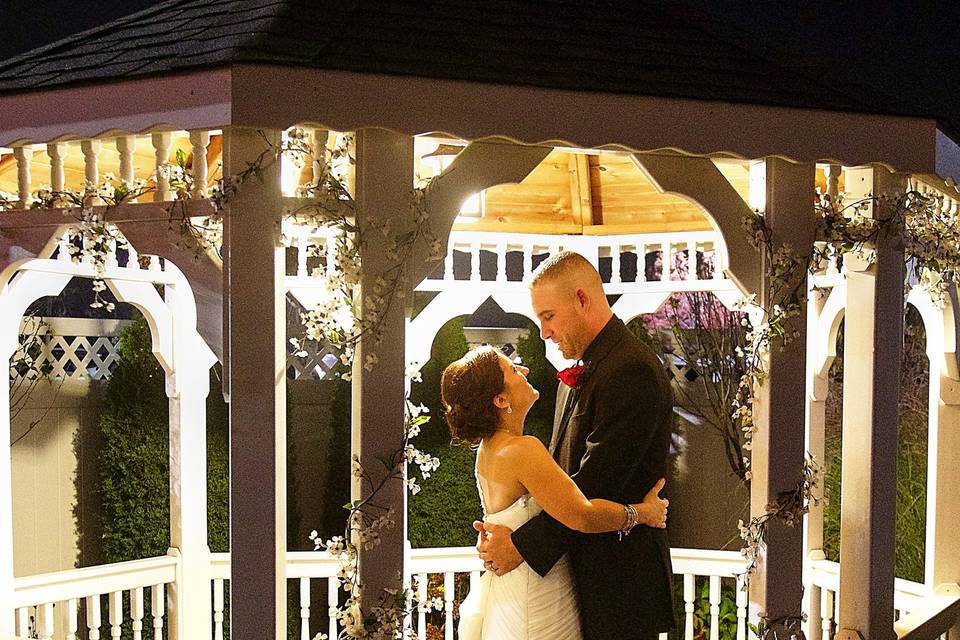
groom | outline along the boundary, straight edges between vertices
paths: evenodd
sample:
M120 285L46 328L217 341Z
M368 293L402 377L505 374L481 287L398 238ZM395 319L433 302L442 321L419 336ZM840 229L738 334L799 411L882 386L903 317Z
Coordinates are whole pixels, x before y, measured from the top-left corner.
M613 313L607 301L599 273L583 256L566 250L550 257L535 270L530 285L532 305L541 325L541 338L553 340L566 358L581 360L585 368L566 371L558 394L550 450L557 462L574 479L587 498L604 498L623 503L639 502L661 477L666 477L671 434L672 394L668 378L657 355L635 337ZM674 625L671 588L672 570L665 530L638 526L622 539L617 533L586 535L569 530L543 512L513 532L501 525L474 523L475 528L485 530L488 538L477 546L487 569L503 576L524 561L541 576L546 575L563 554L568 552L578 592L585 640L651 640Z

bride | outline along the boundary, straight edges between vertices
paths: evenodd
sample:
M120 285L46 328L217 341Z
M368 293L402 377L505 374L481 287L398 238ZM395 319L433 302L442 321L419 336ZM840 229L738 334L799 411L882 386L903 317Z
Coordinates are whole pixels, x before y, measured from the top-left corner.
M445 369L440 386L447 423L454 438L477 445L476 477L485 523L502 524L514 530L543 510L566 527L584 533L627 532L636 524L665 528L668 502L657 497L665 482L661 479L639 504L625 505L603 499L588 500L572 479L563 472L537 437L523 435L525 417L540 393L525 379L529 369L513 363L496 348L486 346L473 350ZM472 591L460 609L460 640L581 640L580 621L575 588L567 560L563 557L544 578L525 564L500 577L488 570L481 578L480 588Z

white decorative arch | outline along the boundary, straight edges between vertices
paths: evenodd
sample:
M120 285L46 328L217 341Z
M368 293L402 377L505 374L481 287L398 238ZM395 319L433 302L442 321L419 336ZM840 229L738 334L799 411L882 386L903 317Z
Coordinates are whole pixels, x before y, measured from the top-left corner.
M960 562L960 548L954 516L960 507L960 498L955 490L960 478L954 455L960 445L960 376L957 357L957 295L952 291L942 307L937 305L926 290L915 285L909 291L905 300L920 313L926 336L925 350L929 361L928 464L926 529L925 586L932 595L941 584L956 582L955 568ZM845 279L833 285L827 298L819 305L811 304L808 311L811 315L808 353L811 359L808 366L807 444L812 453L823 457L823 403L826 393L826 375L836 355L837 332L845 315L847 294ZM822 517L821 507L811 508L809 520ZM810 531L820 530L821 524L807 524ZM816 544L806 552L817 553ZM818 532L816 539L822 542L822 537Z
M28 306L41 297L60 295L72 278L103 279L119 301L132 304L142 311L151 331L153 352L166 373L166 390L170 403L170 519L171 553L179 556L182 579L172 588L182 590L173 601L178 606L169 612L169 625L183 638L183 628L210 630L209 550L207 546L206 399L209 392L209 371L217 359L197 331L196 303L190 286L182 272L170 261L153 260L154 268L146 270L134 267L107 266L102 275L85 263L75 263L67 259L29 258L12 263L0 275L0 353L7 362L17 349L20 324ZM12 477L11 472L9 393L0 395L0 603L13 603ZM0 632L13 618L13 610L0 612ZM164 286L164 296L158 294L157 285Z

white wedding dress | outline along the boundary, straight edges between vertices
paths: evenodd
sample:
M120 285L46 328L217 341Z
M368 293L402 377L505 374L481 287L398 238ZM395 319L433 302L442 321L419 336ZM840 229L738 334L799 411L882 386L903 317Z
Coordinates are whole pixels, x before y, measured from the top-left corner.
M541 577L525 563L501 577L487 570L481 577L478 588L470 592L460 608L459 640L582 640L577 597L567 557L564 555L545 577ZM506 526L515 530L541 512L542 508L529 496L522 496L507 508L484 517L484 522ZM483 506L483 494L478 482L478 492Z

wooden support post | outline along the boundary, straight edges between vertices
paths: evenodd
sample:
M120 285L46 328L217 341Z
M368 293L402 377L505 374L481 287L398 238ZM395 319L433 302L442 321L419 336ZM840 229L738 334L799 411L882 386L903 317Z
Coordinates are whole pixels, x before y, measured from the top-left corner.
M230 471L231 513L230 542L232 558L230 600L231 636L248 640L273 640L286 636L286 464L284 254L279 242L281 214L280 164L276 161L262 171L262 180L252 179L243 184L224 215L226 256L230 266L225 270L224 305L229 320L227 376L230 380ZM264 150L264 135L271 144L280 145L280 131L233 127L224 132L224 176L238 174Z
M13 638L15 634L15 613L12 607L14 578L12 477L10 427L10 381L7 373L3 392L0 395L0 638ZM9 361L16 348L16 335L0 335L0 355L5 366L9 371Z
M166 392L169 399L170 545L178 549L181 557L181 583L172 585L178 616L175 624L171 610L171 626L178 631L181 640L197 637L209 638L212 634L211 593L209 574L210 560L207 519L207 481L206 400L209 393L209 371L216 358L196 332L196 305L185 281L166 287L165 300L171 312L174 356L174 371L166 378Z
M378 485L387 471L379 459L396 454L404 438L405 364L405 302L396 298L383 315L379 344L371 338L363 338L355 354L353 385L354 410L352 414L353 451L374 485ZM412 225L409 200L413 179L413 141L411 137L380 129L362 129L356 134L356 181L359 224L365 229L389 219L397 232ZM374 502L394 508L395 527L381 532L379 546L360 555L360 575L364 590L363 604L366 611L378 602L385 589L400 589L404 567L404 547L406 540L407 490L400 479L387 482ZM360 248L363 267L361 283L362 296L373 289L378 276L392 265L381 243L371 243ZM370 486L354 478L354 498L365 497ZM375 353L378 361L370 370L363 368L367 358ZM382 238L381 234L367 233L368 238Z
M802 314L787 321L788 331L796 330L801 334L784 346L780 340L772 340L766 362L768 375L757 396L752 455L751 516L761 516L779 492L793 489L801 479L804 461L805 369L805 318ZM765 182L765 217L772 230L774 246L787 245L802 257L811 249L815 234L815 221L812 203L815 184L815 168L813 164L796 164L777 158L767 158L763 175ZM788 527L775 519L770 525L760 567L749 583L752 613L773 619L801 614L803 545L801 527ZM765 305L782 304L771 289L770 265L763 264L760 297ZM795 276L802 287L807 270L802 267Z
M849 253L845 262L847 273L847 304L844 343L843 440L841 491L841 515L839 616L837 637L842 640L888 640L894 637L894 575L897 423L900 366L902 355L904 262L898 238L885 233L877 242L874 261L861 260ZM859 173L865 193L894 195L903 191L905 180L878 167ZM871 207L873 217L890 215L883 205Z
M807 323L806 348L806 421L805 433L806 450L822 466L825 461L825 404L828 380L826 371L819 371L818 353L824 341L831 338L820 334L818 328L820 317L827 299L824 294L808 286L806 318ZM816 504L811 504L807 515L804 519L803 544L804 571L803 576L804 596L803 611L808 616L803 627L807 640L821 640L822 631L821 608L821 589L813 583L807 563L815 557L819 559L823 557L823 485L816 489L816 497L821 500Z
M957 526L957 515L960 511L960 467L957 463L957 453L960 449L960 381L940 370L939 376L931 358L928 446L928 460L925 582L932 593L939 585L960 583L960 530ZM952 316L960 311L954 305ZM951 353L946 356L955 359L957 354Z

